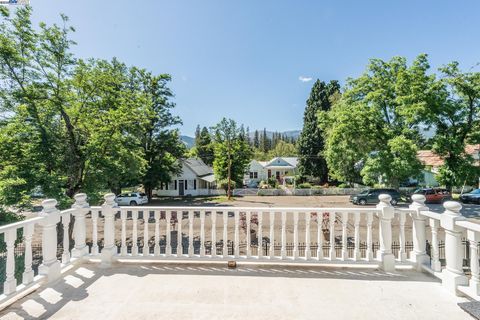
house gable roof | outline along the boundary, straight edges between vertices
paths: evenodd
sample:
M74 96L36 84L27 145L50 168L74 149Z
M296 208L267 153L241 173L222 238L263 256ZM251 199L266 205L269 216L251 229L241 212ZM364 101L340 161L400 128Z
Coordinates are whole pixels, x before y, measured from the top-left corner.
M213 174L213 169L207 165L200 159L193 158L183 159L183 163L199 177L201 177Z
M444 160L441 156L430 150L419 150L417 153L417 157L423 165L428 166L435 167L439 167L444 164ZM466 145L465 149L465 153L473 157L478 162L474 165L479 165L478 161L479 157L480 147L480 143L475 145Z

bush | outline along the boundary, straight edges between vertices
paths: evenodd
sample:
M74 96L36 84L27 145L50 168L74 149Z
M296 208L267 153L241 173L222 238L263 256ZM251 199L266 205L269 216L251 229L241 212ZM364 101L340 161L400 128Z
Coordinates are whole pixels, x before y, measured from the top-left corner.
M278 186L278 182L274 177L270 177L268 180L268 185L273 188L277 188Z
M311 189L312 187L312 185L310 183L306 182L307 183L302 183L298 185L297 184L297 188L302 189Z
M350 185L346 183L342 183L337 186L339 188L350 188Z

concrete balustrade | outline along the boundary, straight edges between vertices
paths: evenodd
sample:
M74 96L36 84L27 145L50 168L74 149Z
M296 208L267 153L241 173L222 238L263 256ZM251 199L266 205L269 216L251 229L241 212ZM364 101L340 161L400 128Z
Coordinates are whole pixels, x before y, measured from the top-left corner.
M9 296L42 279L52 281L61 277L62 267L72 263L100 260L102 266L108 268L112 263L127 260L159 260L223 261L232 260L265 263L296 263L341 264L346 267L357 264L363 264L375 266L392 273L399 264L410 265L417 271L428 270L441 279L444 287L454 293L466 294L480 300L480 272L479 257L480 225L468 221L460 214L461 204L449 201L444 204L445 212L441 214L429 211L422 195L414 195L408 208L393 208L389 195L379 195L380 202L376 207L340 208L306 208L152 207L118 207L113 194L105 194L103 206L89 206L86 194L78 194L71 209L60 211L56 208L57 202L51 198L42 202L43 209L36 218L1 227L6 245L6 276L4 284L4 295ZM39 268L39 277L34 277L32 266L32 239L35 232L41 233L43 261ZM15 259L14 252L17 241L23 241L25 249L25 266L22 278L22 287L18 287L15 277ZM469 243L471 274L469 278L463 273L463 238L466 234ZM57 226L60 222L63 233L61 241L63 252L57 258ZM439 241L445 235L445 268L440 264ZM70 253L69 229L74 218L73 234L74 246ZM413 240L413 250L407 253L406 242ZM378 241L380 245L374 258L373 242ZM412 238L406 235L405 228L412 225ZM396 240L399 244L398 250L392 251L392 244ZM427 256L427 239L431 250ZM143 243L139 249L138 241L143 239ZM98 234L99 225L104 232ZM18 239L21 229L23 238ZM86 243L91 239L91 248ZM392 225L399 227L392 231ZM313 238L316 244L310 243Z

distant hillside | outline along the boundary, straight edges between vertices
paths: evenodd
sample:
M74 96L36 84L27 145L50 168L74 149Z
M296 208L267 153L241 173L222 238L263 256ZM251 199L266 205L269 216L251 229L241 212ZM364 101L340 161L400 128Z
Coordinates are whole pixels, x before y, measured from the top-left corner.
M183 135L180 136L180 137L182 141L186 146L189 150L191 148L195 145L195 139L192 137L187 136Z
M280 132L282 135L286 135L289 139L290 138L298 139L299 136L301 131L299 130L292 130L288 131ZM272 131L266 131L267 135L268 138L272 138L274 132ZM255 130L251 131L250 132L250 138L252 139L254 138ZM263 133L263 130L259 130L258 129L259 133Z
M195 145L195 139L192 137L184 135L181 135L180 137L182 141L186 146L186 147L190 149L191 148ZM279 132L283 135L285 135L290 138L298 139L299 136L301 131L299 130L291 130L289 131ZM272 131L266 131L269 138L272 138L274 132ZM251 130L250 134L250 138L253 139L255 130L252 132ZM263 130L257 130L261 133L263 133Z

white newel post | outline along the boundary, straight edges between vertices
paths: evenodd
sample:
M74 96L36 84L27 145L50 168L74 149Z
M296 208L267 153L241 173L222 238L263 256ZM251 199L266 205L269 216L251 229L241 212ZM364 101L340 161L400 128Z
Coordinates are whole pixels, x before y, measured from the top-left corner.
M480 295L480 276L479 255L478 244L480 240L480 233L476 232L472 230L467 230L467 238L469 242L470 248L470 261L471 277L469 282L469 286L471 291L474 295Z
M445 231L445 249L446 267L442 272L442 284L449 290L454 293L456 293L457 286L462 285L468 285L468 280L463 271L463 255L462 232L462 228L456 227L456 221L465 220L465 218L461 215L460 211L462 207L460 203L452 201L448 201L444 203L445 212L441 216L440 225Z
M115 224L114 226L116 208L118 208L118 204L114 201L115 199L115 194L109 193L104 196L105 201L102 207L102 213L104 217L104 247L101 252L101 258L103 266L108 266L111 264L112 258L117 252L117 248L115 244L114 236L115 232Z
M88 247L86 244L86 215L89 210L89 205L87 201L87 195L83 193L79 193L74 196L75 202L72 207L74 210L73 215L75 219L74 226L74 237L75 245L72 251L72 258L80 258L88 254Z
M377 259L380 263L380 268L386 271L395 271L395 257L391 250L392 244L392 233L391 226L392 220L394 216L394 208L391 204L392 196L385 194L380 194L379 197L380 202L376 207L381 211L377 213L379 220L379 232L380 248L377 252Z
M49 282L57 279L60 277L61 267L59 259L58 261L56 256L57 250L57 231L56 227L60 220L60 212L56 207L57 201L54 199L47 199L42 202L43 210L38 215L44 218L39 223L42 229L42 248L43 262L39 267L39 274L46 276Z
M408 207L415 212L410 213L413 221L412 225L413 241L413 251L410 252L410 260L416 264L417 271L420 271L423 265L428 265L430 262L430 257L426 253L426 217L421 214L421 211L427 211L430 209L424 205L426 199L424 195L414 194L412 197L412 204Z

